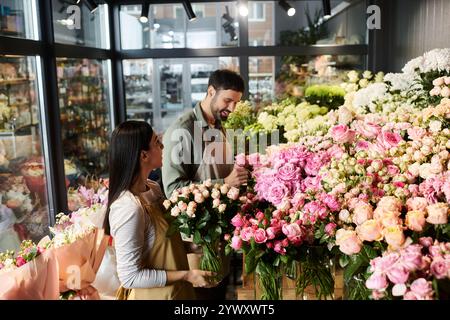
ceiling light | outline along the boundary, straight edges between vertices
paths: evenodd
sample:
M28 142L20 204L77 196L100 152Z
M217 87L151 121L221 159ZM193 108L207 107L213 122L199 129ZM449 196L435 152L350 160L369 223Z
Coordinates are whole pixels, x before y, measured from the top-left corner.
M242 4L240 5L239 6L239 11L240 15L244 17L248 16L249 12L248 7L246 5Z
M331 7L330 0L322 0L323 6L324 17L325 19L329 19L331 16Z
M189 20L190 21L194 21L196 18L196 16L192 8L190 1L183 1L183 5Z
M139 19L141 23L146 23L148 22L149 6L150 6L149 3L145 2L142 5L141 15Z
M288 16L294 16L296 12L295 8L293 8L290 4L283 0L281 1L279 1L279 5L287 12Z

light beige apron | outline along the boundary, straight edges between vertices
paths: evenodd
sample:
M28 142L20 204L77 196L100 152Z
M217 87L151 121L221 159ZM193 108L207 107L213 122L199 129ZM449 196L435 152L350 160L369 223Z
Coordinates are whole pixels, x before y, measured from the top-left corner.
M189 267L185 250L179 233L175 233L171 238L166 237L166 233L169 225L163 216L161 208L159 204L149 203L140 196L139 199L146 213L150 215L153 224L155 228L155 240L152 248L150 252L146 266L152 269L173 271L180 270L189 270ZM119 300L180 300L195 299L195 293L191 284L185 281L178 281L173 284L164 287L133 289L127 289L120 287L115 297Z

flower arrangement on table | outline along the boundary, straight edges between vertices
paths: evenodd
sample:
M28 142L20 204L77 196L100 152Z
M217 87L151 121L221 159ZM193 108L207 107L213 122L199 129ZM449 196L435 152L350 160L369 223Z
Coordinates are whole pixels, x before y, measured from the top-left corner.
M217 279L221 278L222 263L219 251L219 247L223 241L228 239L232 230L229 222L240 207L241 203L247 201L245 194L241 193L239 189L234 187L230 187L226 184L221 185L217 184L213 185L209 179L200 184L193 184L174 191L169 199L165 200L163 204L167 211L166 217L170 224L168 235L172 235L175 232L180 232L184 238L192 238L192 242L202 248L202 254L200 262L200 269L211 271L217 273Z

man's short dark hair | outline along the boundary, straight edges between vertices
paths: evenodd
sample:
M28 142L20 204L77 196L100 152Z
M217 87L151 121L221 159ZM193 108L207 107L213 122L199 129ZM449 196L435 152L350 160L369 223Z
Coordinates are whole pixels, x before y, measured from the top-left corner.
M213 86L217 90L232 90L243 93L245 89L244 82L243 78L237 73L233 71L225 69L221 69L213 72L209 78L208 87Z

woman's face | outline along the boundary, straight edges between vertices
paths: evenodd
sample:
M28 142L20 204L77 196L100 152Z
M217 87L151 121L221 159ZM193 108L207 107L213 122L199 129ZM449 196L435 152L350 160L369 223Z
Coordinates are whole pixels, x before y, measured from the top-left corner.
M144 158L145 167L151 171L162 166L162 153L163 145L161 141L161 137L155 133L152 136L149 147L149 150L145 151L146 155Z

